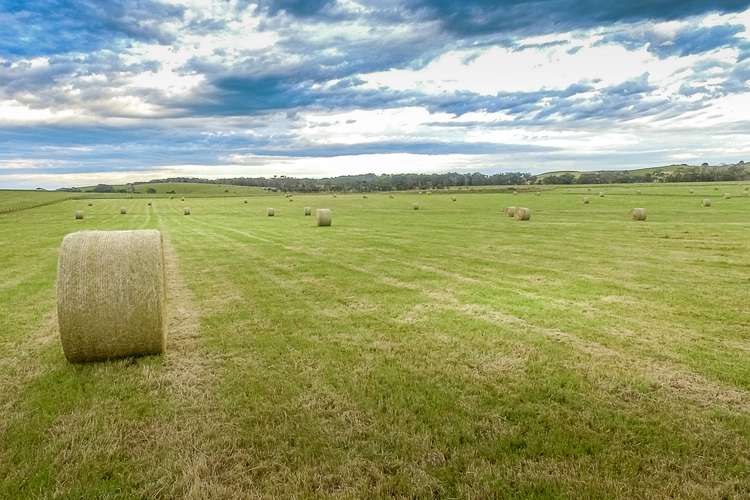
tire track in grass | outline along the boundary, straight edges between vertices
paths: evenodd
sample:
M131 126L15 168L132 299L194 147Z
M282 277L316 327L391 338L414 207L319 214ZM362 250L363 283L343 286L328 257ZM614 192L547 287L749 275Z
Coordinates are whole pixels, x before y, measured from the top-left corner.
M561 341L601 361L614 361L632 373L646 375L651 381L673 393L679 399L685 399L698 406L705 407L711 404L719 404L733 411L750 412L750 393L741 389L711 380L688 369L684 365L635 356L607 346L599 342L583 338L572 333L559 329L544 327L487 306L463 303L452 294L443 290L427 289L420 287L420 291L432 300L434 304L443 304L437 308L446 309L459 314L482 318L491 323L504 326L512 326L544 336L554 341ZM215 233L216 228L278 246L287 251L304 255L312 259L325 260L319 254L255 236L239 230L219 224L210 224L194 219L195 223L212 227ZM366 274L371 279L394 287L414 289L412 284L403 282L394 277L384 277L380 271L373 271L365 267L345 264L339 259L335 265L352 271Z

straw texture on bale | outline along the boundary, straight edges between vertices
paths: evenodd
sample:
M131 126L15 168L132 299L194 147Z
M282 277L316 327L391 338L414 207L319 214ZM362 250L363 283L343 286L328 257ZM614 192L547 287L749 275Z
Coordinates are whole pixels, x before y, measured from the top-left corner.
M127 214L127 209L123 207L121 207L120 210L120 214Z
M504 210L505 214L509 217L515 217L516 211L516 207L514 206L510 206L512 207L506 207Z
M304 207L304 215L306 216L310 216L311 214L311 208L309 207Z
M641 221L645 221L647 217L647 213L645 208L634 208L631 212L632 219L634 220Z
M80 220L84 219L84 215L82 211L81 212L80 210L75 212L75 218L76 220Z
M275 212L274 208L267 208L267 216L272 217L270 216L275 216Z
M191 215L191 209L189 207L185 207L183 211L183 214L186 215Z
M316 209L316 222L317 226L331 226L332 220L332 215L331 210L326 208Z
M711 207L712 205L712 203L710 199L704 199L702 202L703 207Z
M163 250L161 232L154 230L131 231L85 231L68 234L63 240L59 253L57 287L57 313L63 351L69 362L86 362L127 356L163 353L165 346L165 282Z
M531 211L529 208L521 207L517 207L515 211L515 216L517 220L522 221L526 221L530 220L531 216Z

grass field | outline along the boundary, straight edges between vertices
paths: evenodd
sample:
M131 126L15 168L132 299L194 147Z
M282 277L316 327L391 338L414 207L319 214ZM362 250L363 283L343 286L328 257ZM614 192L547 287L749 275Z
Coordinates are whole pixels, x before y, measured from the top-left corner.
M290 202L281 195L240 198L156 199L149 208L145 199L71 200L0 216L0 497L128 498L345 497L449 497L748 498L750 489L750 201L742 184L560 187L542 193L498 194L418 195L298 195ZM167 355L70 366L63 357L55 322L56 253L63 235L76 230L160 228L166 238L169 297L169 346ZM303 214L303 206L332 208L333 227L318 228ZM508 204L531 207L532 221L518 222L501 214ZM632 207L648 208L648 221L635 223L627 216ZM86 211L82 222L72 218L77 208ZM706 196L714 200L711 208L700 207ZM276 208L276 217L264 216L268 206Z

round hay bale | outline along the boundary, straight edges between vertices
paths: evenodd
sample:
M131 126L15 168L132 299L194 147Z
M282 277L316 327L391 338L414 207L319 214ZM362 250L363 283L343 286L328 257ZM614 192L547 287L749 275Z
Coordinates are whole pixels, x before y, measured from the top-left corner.
M538 192L535 192L535 196L541 196L542 193L540 191L536 191Z
M413 203L412 206L413 210L419 210L419 208L420 208L418 203Z
M728 193L724 193L724 198L727 199L731 199L731 195Z
M589 204L590 202L590 198L588 196L584 196L583 199L583 203L585 204Z
M714 189L716 191L720 190L719 189L719 188L715 186Z
M710 207L712 206L712 202L711 199L703 199L702 204L703 207Z
M304 215L306 216L310 216L311 214L311 208L309 207L304 207Z
M517 192L519 191L513 190L513 195L517 195L519 193Z
M154 230L130 231L85 231L68 234L63 240L59 254L57 284L57 314L62 345L65 356L71 362L86 362L135 355L158 354L165 350L165 281L161 232Z
M603 197L601 198L605 197L605 193L604 192L600 192L599 195L599 197Z
M82 211L78 210L79 211L75 211L75 220L82 220L84 219L84 215Z
M363 199L367 199L369 197L367 195L363 195L362 197Z
M185 200L184 196L182 199L181 197L181 201L184 202Z
M634 208L631 212L631 216L633 220L640 221L645 221L647 218L647 213L645 208Z
M88 207L92 207L93 205L93 203L89 202L88 205Z
M504 213L509 217L515 217L517 208L514 206L510 206L512 207L507 207L504 209Z
M515 216L516 220L522 221L526 221L530 220L531 216L531 211L529 208L521 207L517 207L515 211Z
M455 197L453 197L450 199L454 202L458 201L457 200L457 198Z
M293 202L294 200L291 196L289 199L289 202Z
M246 200L244 200L244 204L247 204L249 202Z
M641 195L642 193L642 191L640 190L636 190L636 194Z
M689 192L690 194L694 194L696 192L692 189L690 189Z
M191 209L189 207L185 207L183 211L183 214L186 215L191 215Z
M332 220L332 214L330 209L325 208L321 208L316 210L316 226L331 226Z
M267 216L271 217L274 216L275 216L275 212L274 208L267 208Z
M389 195L389 199L394 199L394 197L391 193L391 195Z
M127 214L127 209L125 207L121 207L120 210L120 214Z

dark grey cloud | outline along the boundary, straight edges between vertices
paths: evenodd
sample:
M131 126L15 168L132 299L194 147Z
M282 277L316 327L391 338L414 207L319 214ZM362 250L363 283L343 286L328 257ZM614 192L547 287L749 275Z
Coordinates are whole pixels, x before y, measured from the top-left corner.
M518 35L532 35L563 32L609 25L616 23L631 23L643 21L663 21L681 19L710 12L739 12L750 6L750 0L683 0L678 2L671 0L612 1L590 0L407 0L402 4L405 9L418 18L438 20L446 30L461 36L502 33Z
M173 36L164 29L164 22L182 19L183 8L156 0L32 0L3 0L0 5L0 55L13 56L27 56L57 54L68 52L87 52L133 40L166 43L173 41Z
M725 47L732 47L742 43L744 40L735 36L745 31L745 27L741 25L717 25L719 26L703 27L689 26L678 31L675 36L667 39L652 29L640 30L625 30L605 35L600 43L616 43L632 50L646 46L649 51L661 58L676 56L684 56L702 53Z

